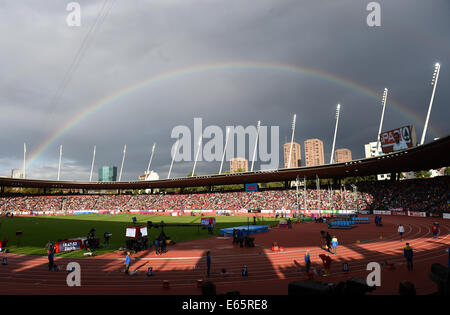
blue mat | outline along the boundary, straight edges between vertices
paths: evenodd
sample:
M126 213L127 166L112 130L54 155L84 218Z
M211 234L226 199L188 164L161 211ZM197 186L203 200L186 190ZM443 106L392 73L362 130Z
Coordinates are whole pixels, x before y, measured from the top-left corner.
M268 226L266 225L246 225L244 226L240 226L236 227L226 228L220 230L220 234L226 236L232 236L233 234L233 229L240 230L244 231L244 236L266 232L268 232Z

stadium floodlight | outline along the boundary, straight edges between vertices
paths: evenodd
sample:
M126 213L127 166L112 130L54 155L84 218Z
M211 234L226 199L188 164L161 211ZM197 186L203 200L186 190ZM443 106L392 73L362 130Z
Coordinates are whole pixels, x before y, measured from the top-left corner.
M124 163L126 152L126 144L124 145L123 156L121 166L119 177L119 181L118 179L119 183L121 180L122 174Z
M296 120L296 114L294 114L292 125L292 133L290 147L288 163L288 168L290 168L291 164L291 159L293 143L295 130Z
M23 166L23 173L22 175L24 180L26 177L26 143L24 143L24 151Z
M257 133L256 138L254 151L253 156L251 170L252 173L253 171L253 169L256 156L256 152L259 136L260 125L261 123L262 122L258 121L257 126Z
M61 167L62 153L62 145L60 145L59 152L59 159L58 168L57 179L59 182L60 178L60 171Z
M171 172L173 165L174 160L175 158L179 143L179 139L178 138L175 144L175 150L173 155L171 164L168 174L167 179L171 178L170 177Z
M381 150L380 134L381 134L384 117L385 110L387 98L388 93L388 89L386 88L385 87L383 94L382 100L382 104L383 108L382 109L382 113L379 128L377 139L377 152L380 152Z
M334 154L335 144L337 132L339 118L341 105L339 104L338 103L336 110L336 121L334 137L333 142L332 149L331 153L330 164L332 164L334 160Z
M147 168L147 172L145 173L149 174L150 168L154 153L156 145L156 143L154 143L152 147L152 149L150 158L149 163Z
M229 134L229 127L227 127L226 132L226 137L225 146L223 152L221 164L219 172L220 175L222 172L223 164L226 152L228 142Z
M429 120L432 106L438 81L439 74L440 70L440 64L436 62L431 84L433 87L432 93L425 123L420 144L421 145L424 143L428 125Z
M91 167L90 174L89 182L93 181L92 180L93 170L95 160L96 150L96 145L94 145L93 156Z
M191 177L194 177L194 174L197 161L198 157L201 147L202 139L202 135L200 135L198 143L198 147L196 155L194 162L194 164L192 172Z

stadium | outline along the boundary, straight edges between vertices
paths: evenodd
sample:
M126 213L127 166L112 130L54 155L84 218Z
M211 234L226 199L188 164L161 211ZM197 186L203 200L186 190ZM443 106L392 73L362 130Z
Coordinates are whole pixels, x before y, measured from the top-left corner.
M369 294L398 294L399 282L406 281L413 283L417 294L430 294L438 292L437 279L430 276L433 264L447 265L450 226L447 220L450 177L445 176L428 179L357 183L358 190L306 187L299 190L286 188L274 190L227 192L214 192L214 186L229 184L242 184L281 181L290 182L300 178L313 179L318 175L332 174L334 180L351 176L357 172L362 176L388 172L396 173L416 170L438 168L450 164L445 154L450 148L450 136L424 145L380 157L321 167L288 169L271 172L256 172L144 182L92 183L0 178L2 192L8 187L49 189L53 188L115 191L111 194L77 194L6 196L0 197L1 230L7 264L0 268L1 294L34 293L56 294L122 294L126 293L171 294L201 294L200 283L209 280L214 282L218 292L238 292L242 294L288 294L290 284L305 281L323 281L321 255L327 252L319 232L327 230L339 239L339 249L332 259L331 271L326 283L344 283L351 278L365 279L370 272L365 268L369 262L378 262L382 267L381 285ZM63 269L69 262L79 262L82 272L82 286L73 288L66 286L66 272L49 272L44 244L49 241L76 240L78 236L86 234L91 228L95 229L102 246L97 249L78 248L56 253L55 264ZM268 231L251 233L254 239L254 248L241 247L233 243L233 236L220 231L224 228L242 227L250 229L254 225L267 225ZM148 228L149 246L135 252L132 248L126 249L125 228L142 225ZM210 192L167 194L119 194L117 191L136 188L186 188L206 185ZM350 213L360 218L368 218L367 224L356 223L354 228L333 229L331 223L317 222L319 218L348 218ZM158 257L153 241L161 231L161 222L165 222L165 233L171 240L165 253ZM403 250L405 240L414 248L414 273L409 272L404 263ZM132 250L131 276L125 276L123 262L125 250ZM200 225L202 218L215 218L213 236ZM210 277L206 277L205 255L208 250L213 260ZM311 256L312 272L306 272L303 257L308 249ZM439 221L440 236L433 240L431 226ZM406 227L403 241L399 239L397 228L400 223ZM113 234L108 245L102 243L105 232ZM376 215L382 215L382 227L373 223ZM241 276L242 267L247 266L248 276ZM275 241L283 250L273 250ZM289 227L285 228L283 221L289 219ZM90 251L94 256L82 257ZM347 263L348 271L341 269ZM152 276L147 274L151 266Z
M91 305L105 306L99 295L128 296L113 302L132 312L157 305L176 310L197 310L190 302L234 300L235 311L261 300L279 313L287 306L316 307L319 312L335 311L335 306L353 309L353 296L448 296L450 292L450 133L449 125L450 77L448 0L350 1L265 0L257 1L141 0L132 1L84 0L63 2L23 0L0 4L0 33L2 40L0 82L0 295L37 295L94 296L93 303L84 298L50 299L51 312L55 299L91 310ZM319 296L321 302L295 299L304 295ZM142 300L130 295L146 295Z

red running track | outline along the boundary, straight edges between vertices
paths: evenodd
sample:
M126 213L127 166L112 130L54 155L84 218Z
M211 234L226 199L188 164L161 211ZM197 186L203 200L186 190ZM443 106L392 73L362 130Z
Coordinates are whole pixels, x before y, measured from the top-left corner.
M160 257L150 251L142 252L132 257L131 271L138 269L137 274L128 276L124 274L124 255L120 252L89 258L56 258L55 263L63 269L58 272L48 272L47 257L1 254L1 257L8 257L8 265L0 267L0 294L201 294L200 290L197 286L197 279L206 279L206 263L205 254L207 250L211 251L212 263L210 280L216 283L218 294L236 290L243 294L288 294L288 282L306 280L303 257L306 250L310 250L312 267L322 268L322 263L318 255L325 252L321 247L320 230L329 231L331 235L336 235L339 241L337 255L330 254L333 260L330 277L316 276L313 280L336 283L352 277L366 278L370 271L366 271L366 267L369 262L387 262L395 264L396 270L381 269L381 285L372 294L397 294L399 281L408 280L414 283L418 294L428 294L437 291L437 286L428 277L432 262L447 265L448 254L445 250L450 246L450 224L443 219L406 217L383 216L383 227L375 227L372 215L370 224L361 224L356 228L349 230L327 229L325 224L312 223L294 224L292 229L273 229L266 233L256 235L256 248L240 248L232 245L231 239L213 237L206 239L181 243L169 247L169 251ZM81 265L81 287L67 287L65 266L73 260ZM414 249L414 271L407 271L402 251L407 241ZM431 224L437 220L440 224L440 234L438 239L433 239L431 233ZM271 252L271 245L274 240L286 249L282 252ZM398 223L405 225L404 241L400 241L397 231ZM244 264L248 266L248 277L241 277L241 269ZM342 264L346 260L351 268L348 273L342 272ZM148 278L145 273L150 265L153 269L154 275ZM222 268L226 268L229 274L225 278L219 274ZM163 280L169 280L170 288L162 288Z

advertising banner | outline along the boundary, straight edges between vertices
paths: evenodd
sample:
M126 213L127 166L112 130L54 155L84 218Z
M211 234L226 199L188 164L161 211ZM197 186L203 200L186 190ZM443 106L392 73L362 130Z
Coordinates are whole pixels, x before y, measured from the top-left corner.
M374 210L373 213L376 214L391 215L391 211L379 210Z
M405 126L395 129L384 132L380 134L380 141L383 153L389 153L414 147L417 145L417 141L415 129L414 125L408 125L410 126Z
M408 211L408 216L421 217L426 217L426 213L424 212L416 212Z
M76 250L80 250L81 248L81 240L69 240L65 241L59 242L59 250L60 252L64 252Z

